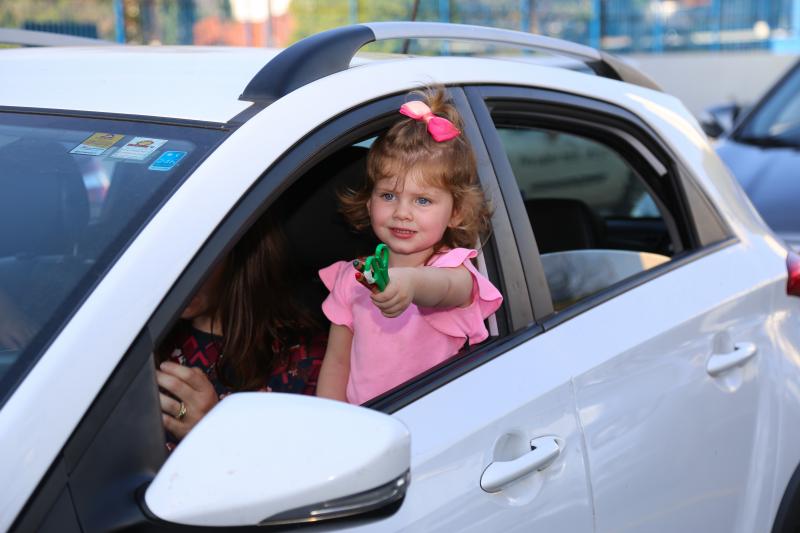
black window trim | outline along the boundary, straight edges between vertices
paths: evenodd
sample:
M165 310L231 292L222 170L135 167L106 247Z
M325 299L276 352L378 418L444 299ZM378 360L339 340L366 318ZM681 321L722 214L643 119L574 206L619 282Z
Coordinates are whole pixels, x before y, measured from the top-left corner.
M381 127L393 123L400 105L406 101L408 91L377 99L345 112L327 122L299 141L265 171L221 223L197 253L154 312L147 324L147 331L157 347L177 319L181 311L216 263L277 198L315 165L335 152ZM485 362L505 352L512 345L524 341L516 339L514 331L523 331L529 337L543 328L531 325L532 313L524 310L528 299L517 294L507 298L509 302L522 302L514 306L504 303L504 313L507 319L507 325L500 324L500 336L466 353L455 357L366 404L369 407L390 414ZM519 259L514 253L516 246L511 233L495 232L492 245L484 248L488 268L492 271L492 263L501 265L495 270L502 284L524 287L525 281L520 274ZM478 131L468 107L464 108L467 99L459 87L449 87L450 92L456 103L467 115L465 119L468 136L472 136ZM496 210L494 219L500 227L511 227L503 208ZM494 173L481 172L481 179L484 186L490 189L498 187L492 184ZM479 154L482 148L479 136L471 139ZM500 258L502 250L503 261L491 257Z
M487 197L491 203L494 211L492 222L492 234L495 239L512 245L506 246L502 261L497 261L500 265L500 277L502 285L506 290L503 294L506 305L512 309L510 316L510 331L517 331L534 323L533 309L529 299L522 296L525 291L525 279L521 260L518 254L512 255L517 249L514 243L513 228L490 155L484 141L482 132L465 93L461 88L451 88L450 93L461 115L466 135L470 139L477 163L481 183Z
M539 256L538 250L531 226L527 221L527 214L517 189L516 181L485 102L481 87L467 86L464 90L474 117L478 124L484 144L490 159L511 224L519 256L527 285L527 293L533 309L534 320L548 316L553 313L553 308L549 288ZM519 221L526 221L522 225Z
M686 195L688 173L679 159L655 132L631 112L610 104L585 97L548 90L514 86L492 85L471 85L464 88L468 99L480 126L495 169L498 182L506 195L506 201L526 277L538 284L547 284L534 236L508 158L497 134L487 101L494 100L510 102L514 100L558 107L570 107L586 110L612 117L617 125L627 123L633 130L627 133L639 133L641 145L656 154L664 154L657 159L667 168L679 195L680 208L687 219L690 232L689 249L677 254L668 262L616 283L558 313L554 313L552 303L544 314L537 312L542 308L535 306L535 317L545 331L608 300L672 270L739 242L728 226L713 208L706 195L689 181L691 192L708 211L704 216L711 216L718 222L724 233L722 238L709 242L696 232L696 215ZM537 289L529 285L529 294Z
M0 113L9 113L69 117L131 122L190 127L227 131L233 131L244 122L230 121L226 123L169 117L131 114L48 108L41 108L0 105ZM246 113L250 107L240 113L240 115Z

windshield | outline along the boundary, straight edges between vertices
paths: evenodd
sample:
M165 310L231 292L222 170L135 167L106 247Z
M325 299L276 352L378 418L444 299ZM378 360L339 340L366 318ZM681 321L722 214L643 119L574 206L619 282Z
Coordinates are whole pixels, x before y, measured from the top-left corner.
M737 140L765 146L786 146L795 147L800 146L800 68L794 68L789 75L780 84L747 119L735 136Z
M191 171L227 134L219 129L98 119L0 112L0 400L1 404L143 224Z

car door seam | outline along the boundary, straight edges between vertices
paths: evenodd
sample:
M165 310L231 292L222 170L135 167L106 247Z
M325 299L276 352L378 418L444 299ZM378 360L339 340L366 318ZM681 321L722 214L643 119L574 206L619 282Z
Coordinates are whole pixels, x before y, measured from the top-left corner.
M581 420L577 398L577 386L576 388L574 377L570 377L569 383L573 404L574 414L581 441L580 443L583 451L583 461L585 473L584 476L587 488L587 493L590 505L592 519L593 531L597 530L596 518L595 501L592 484L590 463L587 443L584 428Z

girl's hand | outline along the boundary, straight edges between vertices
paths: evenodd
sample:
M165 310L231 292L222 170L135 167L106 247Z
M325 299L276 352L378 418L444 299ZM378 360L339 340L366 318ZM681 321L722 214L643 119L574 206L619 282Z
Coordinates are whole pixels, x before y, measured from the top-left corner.
M389 268L389 283L382 292L373 293L371 296L372 301L381 311L384 316L391 318L396 317L403 313L413 301L415 294L415 269L407 267Z
M159 386L173 395L177 400L162 392L160 394L160 401L162 412L162 422L166 430L180 440L218 403L218 398L213 386L206 375L201 369L194 367L186 367L172 362L162 362L157 373L157 382ZM186 409L182 417L178 418L181 411L181 401Z

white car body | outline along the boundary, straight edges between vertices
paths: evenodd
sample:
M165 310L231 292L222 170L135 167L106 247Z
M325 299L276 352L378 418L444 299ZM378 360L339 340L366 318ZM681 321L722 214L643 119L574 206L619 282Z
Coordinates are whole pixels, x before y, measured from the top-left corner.
M497 59L440 57L367 61L304 85L265 107L225 139L162 206L98 284L0 410L0 478L7 482L0 496L0 531L12 526L110 376L173 285L223 219L282 155L341 112L433 82L454 86L485 84L536 88L589 98L630 111L654 130L688 172L732 233L732 241L590 308L459 376L390 414L406 426L411 439L410 484L402 505L390 516L361 525L338 522L335 530L394 531L712 531L745 533L771 530L788 482L800 462L800 324L797 313L800 300L786 295L786 248L767 229L717 158L694 119L674 97L652 90L562 69ZM249 50L116 47L84 49L8 50L0 52L0 103L11 107L73 110L226 123L250 106L236 97L275 51ZM496 493L481 491L481 477L488 464L522 455L531 439L554 438L561 451L552 463ZM707 370L714 355L733 351L755 349L750 360L713 376ZM199 198L214 198L202 212L186 208ZM297 464L296 477L314 476ZM124 310L110 319L109 308Z

